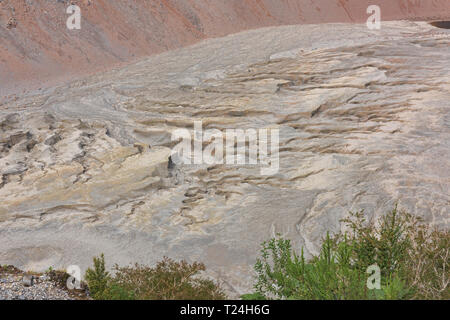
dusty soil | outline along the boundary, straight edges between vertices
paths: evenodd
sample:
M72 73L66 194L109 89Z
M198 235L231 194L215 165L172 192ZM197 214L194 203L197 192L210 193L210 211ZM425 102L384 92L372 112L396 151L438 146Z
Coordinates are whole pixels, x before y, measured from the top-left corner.
M26 90L44 88L63 82L72 80L77 77L137 60L148 55L186 46L207 38L218 37L244 30L270 26L310 23L337 22L362 22L367 19L366 8L374 1L370 0L229 0L154 0L150 1L132 0L77 0L73 1L63 0L1 0L0 5L0 96L11 94L23 94ZM442 19L450 17L450 2L446 0L379 0L383 20L416 19ZM66 25L66 9L69 3L76 3L82 8L82 30L67 30Z

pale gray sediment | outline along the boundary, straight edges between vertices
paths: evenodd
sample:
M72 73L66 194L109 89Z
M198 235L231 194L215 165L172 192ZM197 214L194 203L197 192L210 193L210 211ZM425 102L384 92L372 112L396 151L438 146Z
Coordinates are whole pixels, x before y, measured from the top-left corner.
M152 264L166 256L206 262L211 276L222 281L231 295L247 292L252 286L252 266L259 251L260 243L278 232L293 240L295 247L305 246L308 254L317 252L321 237L328 231L338 231L341 226L339 220L350 210L364 209L368 218L384 214L398 201L400 207L438 226L448 228L450 204L450 33L421 22L385 22L380 30L368 30L365 25L333 24L277 27L244 32L223 38L206 40L194 46L157 55L137 64L46 91L42 94L4 103L0 107L0 264L12 264L24 269L63 268L75 264L85 268L91 264L92 257L103 252L109 264L138 262ZM168 167L172 131L178 128L191 128L194 120L202 120L205 128L278 128L280 132L280 172L272 176L262 176L258 167L215 165ZM150 149L135 144L151 145Z

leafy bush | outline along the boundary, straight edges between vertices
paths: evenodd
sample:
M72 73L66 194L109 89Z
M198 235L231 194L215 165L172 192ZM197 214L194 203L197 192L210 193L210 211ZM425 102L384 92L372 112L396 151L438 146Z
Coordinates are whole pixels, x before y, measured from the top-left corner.
M102 253L101 256L97 258L98 257L93 258L94 265L94 269L90 269L90 268L86 270L85 278L87 282L91 296L95 299L105 299L110 295L109 288L111 284L110 283L112 279L107 270L106 272L104 255Z
M263 243L262 256L254 266L258 276L257 282L255 286L256 292L267 297L295 299L363 299L367 297L366 276L351 265L351 249L350 242L345 240L336 247L328 235L324 242L319 256L313 258L309 263L305 261L303 250L299 256L292 250L290 241L283 239L272 239L267 242Z
M249 294L245 294L240 296L241 299L244 300L266 300L267 298L261 294L257 293L251 293Z
M102 254L99 258L94 258L94 269L88 269L86 273L86 279L92 295L93 299L112 300L126 300L130 299L145 300L176 300L180 299L199 300L207 300L226 299L225 295L220 287L212 281L198 277L199 272L206 270L204 264L195 262L191 265L185 261L176 262L166 257L153 268L147 266L136 264L134 266L124 267L114 266L114 277L109 275L105 270L105 264L104 257Z
M328 233L322 244L320 254L307 262L304 257L303 249L299 256L293 251L289 240L278 238L264 242L260 257L254 267L257 274L254 295L245 295L244 298L259 297L286 299L406 299L414 298L425 299L449 299L448 283L449 279L449 232L435 229L421 223L421 220L406 213L398 211L397 207L375 223L370 223L365 220L363 212L351 213L349 218L342 220L349 230L331 237ZM368 289L366 282L368 277L367 268L375 263L381 270L381 289Z

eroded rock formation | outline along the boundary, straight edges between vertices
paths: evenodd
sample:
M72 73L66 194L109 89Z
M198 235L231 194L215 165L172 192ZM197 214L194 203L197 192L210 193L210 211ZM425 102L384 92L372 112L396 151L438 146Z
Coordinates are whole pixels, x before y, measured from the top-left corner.
M368 30L365 25L336 24L274 27L208 40L190 47L154 56L137 64L51 89L46 92L3 103L0 109L0 263L14 264L21 268L42 269L76 264L84 268L91 264L92 256L104 252L109 262L123 264L136 261L151 264L165 256L206 262L212 276L223 281L231 294L243 293L252 286L251 270L261 242L278 233L292 239L296 248L304 245L308 253L316 253L321 238L327 230L336 231L341 227L339 220L350 210L364 209L369 218L385 213L398 201L400 206L434 224L448 227L450 196L450 63L450 32L419 22L385 22L381 30ZM205 128L278 128L280 132L280 170L276 175L262 176L258 167L243 165L176 165L170 163L171 133L178 128L192 128L194 120L202 120Z

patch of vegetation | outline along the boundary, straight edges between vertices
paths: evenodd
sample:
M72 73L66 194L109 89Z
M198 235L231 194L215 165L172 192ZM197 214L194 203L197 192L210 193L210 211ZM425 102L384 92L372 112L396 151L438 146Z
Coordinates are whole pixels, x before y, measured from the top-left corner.
M268 299L420 299L450 299L449 280L449 233L426 225L418 218L395 208L376 222L366 222L363 212L351 213L349 218L343 220L348 230L331 237L328 233L322 244L320 254L307 261L302 250L299 256L292 250L291 241L280 238L274 238L262 244L261 256L254 266L257 276L255 287L255 293L242 296L243 299L260 299L264 297ZM368 268L375 265L380 269L380 288L368 288Z
M0 267L0 274L18 274L23 272L21 270L17 268L12 265L3 265L1 266Z
M94 299L105 300L177 300L181 299L198 300L218 300L225 299L226 297L219 285L210 280L199 277L199 273L205 270L204 264L195 262L191 265L185 261L177 262L165 257L162 261L158 262L154 268L138 264L128 267L120 267L116 264L113 269L114 276L107 271L106 272L104 254L99 257L94 258L94 265L93 269L88 269L85 276L91 295Z

